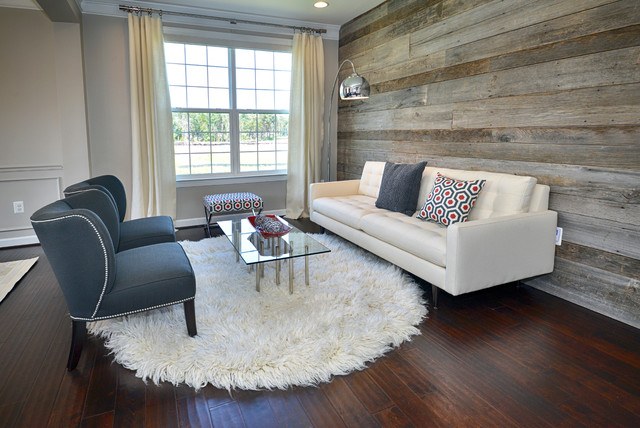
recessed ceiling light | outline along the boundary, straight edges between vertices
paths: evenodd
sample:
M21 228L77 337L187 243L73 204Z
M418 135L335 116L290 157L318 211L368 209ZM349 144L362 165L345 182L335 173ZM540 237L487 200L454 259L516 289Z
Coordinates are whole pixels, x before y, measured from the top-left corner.
M314 3L314 7L319 8L324 8L328 6L329 4L327 2L323 1L318 1Z

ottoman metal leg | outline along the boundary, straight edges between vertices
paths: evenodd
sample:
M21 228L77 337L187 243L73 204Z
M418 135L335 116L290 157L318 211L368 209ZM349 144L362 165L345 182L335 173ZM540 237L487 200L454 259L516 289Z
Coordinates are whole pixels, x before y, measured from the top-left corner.
M211 211L206 207L208 206L204 206L205 216L205 230L207 238L211 238L210 226L210 222L212 215Z

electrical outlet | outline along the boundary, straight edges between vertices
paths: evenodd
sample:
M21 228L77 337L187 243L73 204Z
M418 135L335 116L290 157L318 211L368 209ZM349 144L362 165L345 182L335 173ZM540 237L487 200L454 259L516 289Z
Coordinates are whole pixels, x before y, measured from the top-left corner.
M17 214L24 213L24 202L22 201L14 201L13 204L13 208L14 214Z
M555 240L555 244L559 247L562 243L563 228L559 227L556 228Z

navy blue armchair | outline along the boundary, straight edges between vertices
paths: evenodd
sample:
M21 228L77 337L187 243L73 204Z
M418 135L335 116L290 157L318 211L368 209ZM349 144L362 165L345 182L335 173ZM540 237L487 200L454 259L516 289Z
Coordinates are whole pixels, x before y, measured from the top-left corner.
M115 252L119 237L119 217L112 199L104 191L93 188L52 203L36 211L30 219L63 293L72 321L72 339L67 366L68 370L73 370L78 363L86 333L86 322L122 316L166 306L183 303L188 335L193 336L197 335L194 304L196 288L194 274L190 263L181 245L175 242L166 242Z
M176 242L173 220L168 216L156 216L124 221L127 207L126 193L122 182L116 177L112 175L104 175L85 180L67 187L64 191L65 196L69 196L93 189L101 190L107 194L115 206L120 224L119 240L115 245L115 251L121 251L142 246L165 242Z

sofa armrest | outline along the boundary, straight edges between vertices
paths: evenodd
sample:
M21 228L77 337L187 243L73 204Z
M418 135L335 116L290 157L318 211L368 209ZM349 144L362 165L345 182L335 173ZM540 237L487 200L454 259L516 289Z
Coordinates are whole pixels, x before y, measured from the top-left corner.
M456 295L551 272L553 270L555 254L555 231L557 223L557 212L548 210L539 212L518 214L459 223L449 226L447 233L446 279L446 292Z
M313 200L324 197L343 196L358 194L360 182L357 178L356 180L348 180L328 182L310 183L309 202L310 215L313 211Z

